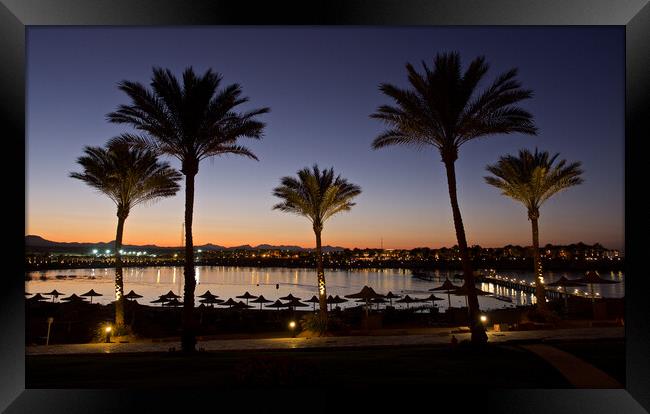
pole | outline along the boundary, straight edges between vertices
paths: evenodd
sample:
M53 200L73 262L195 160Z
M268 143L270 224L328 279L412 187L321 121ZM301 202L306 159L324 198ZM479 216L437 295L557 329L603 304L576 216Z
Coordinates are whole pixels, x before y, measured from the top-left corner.
M49 345L50 331L51 325L53 322L53 317L48 317L47 321L48 323L47 335L46 340L46 345Z

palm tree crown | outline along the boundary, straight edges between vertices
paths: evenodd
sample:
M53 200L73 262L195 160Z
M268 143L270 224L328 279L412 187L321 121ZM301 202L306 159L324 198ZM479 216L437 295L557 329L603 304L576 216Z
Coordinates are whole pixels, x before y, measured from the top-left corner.
M506 134L517 132L535 135L536 131L531 114L515 104L532 96L532 91L523 89L516 79L517 70L513 69L500 75L490 86L481 93L477 93L476 89L488 70L488 65L483 57L477 57L462 74L459 53L436 54L433 70L422 61L423 73L418 72L410 63L406 65L411 89L402 89L388 83L380 84L380 90L395 101L395 105L382 105L371 117L384 121L390 127L374 140L372 146L376 149L392 145L407 145L419 148L431 145L439 149L445 160L454 161L457 157L458 148L463 144L473 139L494 134Z
M129 81L122 81L117 87L131 97L131 105L120 105L117 110L108 115L108 121L116 123L126 123L145 133L144 135L124 134L117 140L128 142L132 145L148 148L159 154L166 154L178 158L183 164L183 173L195 174L198 169L198 162L207 157L230 153L258 159L248 148L237 144L237 138L244 137L260 139L265 124L256 119L258 115L268 112L268 108L255 109L247 112L236 112L234 108L247 102L249 98L243 97L240 85L232 84L220 89L222 76L210 70L198 77L190 66L182 75L182 85L169 69L154 68L150 90L140 83Z
M130 209L139 204L152 201L156 199L175 195L179 189L177 182L181 179L181 174L170 167L168 163L159 161L153 152L114 143L105 148L99 147L85 147L84 151L85 155L78 158L77 162L82 166L83 172L70 172L70 177L80 180L109 197L118 206L118 214L128 215Z
M518 156L508 155L502 156L495 165L487 165L486 170L495 175L483 177L487 183L501 190L504 195L520 202L527 208L529 213L538 216L540 206L553 195L570 187L581 184L583 180L581 176L582 172L580 161L569 164L564 159L555 164L559 154L551 156L548 152L535 150L534 154L525 149L519 151Z
M343 211L349 211L355 204L351 200L362 192L360 187L350 183L339 175L335 177L333 168L322 170L316 164L310 169L306 167L297 172L298 178L286 176L281 179L281 185L273 189L273 194L284 201L273 206L273 209L296 214L307 217L313 224L315 229L320 228L327 219L336 214Z

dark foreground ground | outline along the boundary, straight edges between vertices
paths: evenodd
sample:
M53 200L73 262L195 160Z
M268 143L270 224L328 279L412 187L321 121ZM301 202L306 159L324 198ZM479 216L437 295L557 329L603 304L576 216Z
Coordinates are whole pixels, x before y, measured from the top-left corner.
M493 344L479 351L462 345L453 349L448 346L413 346L382 348L272 350L264 351L234 351L201 353L190 357L172 353L26 356L26 388L109 388L198 387L220 389L236 389L244 387L294 387L333 386L356 389L369 389L377 385L455 387L463 384L494 388L568 388L573 387L562 374L539 357L513 344ZM596 366L624 384L624 340L607 340L595 342L570 342L556 345Z

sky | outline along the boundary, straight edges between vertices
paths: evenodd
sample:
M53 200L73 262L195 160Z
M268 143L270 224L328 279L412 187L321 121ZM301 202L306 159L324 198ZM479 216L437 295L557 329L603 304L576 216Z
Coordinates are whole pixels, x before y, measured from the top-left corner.
M100 146L131 127L108 123L105 115L129 101L116 84L126 79L149 84L153 66L168 68L178 75L190 65L199 73L211 68L223 75L223 84L239 83L250 100L242 109L269 106L263 140L242 140L259 158L259 162L231 155L202 161L196 183L193 243L232 246L261 243L312 246L316 243L308 219L272 210L277 201L271 192L280 179L316 162L323 168L329 167L363 189L352 210L333 217L325 225L322 244L349 247L383 247L389 249L453 246L456 242L444 167L436 150L393 147L372 151L371 142L385 127L369 116L380 105L392 102L377 89L382 81L407 87L405 63L431 62L437 52L459 51L464 66L477 56L485 56L490 67L481 89L503 72L516 66L522 86L534 90L534 97L521 105L532 113L539 130L537 137L519 134L492 136L462 145L456 166L459 201L469 245L488 247L531 244L531 227L525 208L484 183L485 165L495 163L500 156L525 148L560 153L560 158L583 163L585 183L554 196L540 208L540 244L600 243L609 248L624 249L624 32L622 27L91 27L31 27L27 29L27 55L26 232L56 241L98 242L114 240L117 220L113 202L67 174L81 169L76 163L85 145ZM125 224L124 243L180 246L184 209L183 188L177 196L134 208ZM175 159L166 158L175 168L181 168Z

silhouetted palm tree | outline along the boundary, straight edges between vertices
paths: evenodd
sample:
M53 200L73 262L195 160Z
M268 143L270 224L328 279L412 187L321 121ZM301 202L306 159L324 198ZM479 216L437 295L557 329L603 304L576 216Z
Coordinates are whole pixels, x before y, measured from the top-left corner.
M487 165L486 170L494 175L484 177L487 183L501 190L504 195L520 202L527 208L528 218L532 224L532 234L536 287L535 294L538 306L542 310L546 310L546 303L542 276L543 272L539 250L539 232L538 228L539 210L542 204L556 193L568 188L582 183L580 162L575 162L567 165L567 160L562 160L554 165L559 153L551 157L548 152L539 152L536 148L534 154L525 149L520 151L518 156L508 155L502 156L495 165Z
M319 298L320 314L322 325L325 330L327 320L326 285L323 265L321 235L325 221L337 213L350 210L355 204L351 200L362 192L360 187L350 183L339 175L335 177L332 168L321 171L315 164L311 169L303 168L297 172L297 178L286 176L281 179L281 185L273 189L273 194L283 200L272 208L306 217L311 221L316 240L317 277Z
M194 316L194 293L196 282L195 278L192 227L195 177L198 172L200 161L208 157L229 154L241 155L257 160L256 156L247 148L236 143L238 139L244 137L260 139L265 125L257 119L258 115L268 112L268 108L257 109L246 112L237 112L236 107L247 102L248 98L242 96L241 86L232 84L219 89L222 76L208 69L202 76L197 76L191 67L184 71L181 82L168 70L154 68L150 89L137 82L124 81L119 84L119 89L126 93L132 101L130 105L120 105L116 111L107 116L111 122L129 124L144 134L140 135L125 134L117 140L138 147L147 148L158 154L164 154L177 158L181 163L181 171L185 176L185 254L184 277L184 306L182 348L185 352L195 351L196 342Z
M421 149L431 146L439 150L446 172L456 234L460 251L466 285L474 288L474 276L467 248L467 243L457 196L455 166L460 146L474 139L497 134L522 133L535 135L536 131L531 114L514 104L533 96L531 91L522 89L516 78L517 70L513 69L500 75L491 85L479 93L476 88L487 72L488 66L483 57L475 58L462 74L459 53L436 55L433 70L423 62L423 73L418 72L410 63L406 65L410 88L404 89L385 83L380 85L380 90L394 100L394 105L382 105L371 117L384 121L389 128L374 140L372 146L377 149L393 145L406 145ZM468 300L473 341L486 341L487 337L479 318L479 309L477 295L471 290Z
M124 293L121 254L124 224L132 208L141 203L152 202L159 198L174 196L180 188L177 183L181 178L181 174L170 167L168 163L158 161L156 155L149 151L137 149L132 149L125 145L115 144L109 144L106 148L98 147L85 147L84 151L85 155L78 158L77 163L83 168L82 172L70 172L70 177L80 180L109 197L116 204L118 221L114 248L116 263L115 288L115 323L118 330L124 327L124 317L123 298Z

